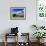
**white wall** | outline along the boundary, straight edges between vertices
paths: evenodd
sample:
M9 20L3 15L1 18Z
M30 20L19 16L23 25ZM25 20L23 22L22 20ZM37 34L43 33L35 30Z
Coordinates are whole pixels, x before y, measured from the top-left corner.
M25 32L26 33L26 32L29 32L31 36L33 31L32 31L31 27L30 27L32 24L36 24L36 0L2 0L0 1L0 34L4 33L4 32L7 32L7 29L11 28L11 27L16 27L16 26L19 27L19 32ZM26 20L10 20L10 7L26 7ZM8 31L9 31L9 30Z

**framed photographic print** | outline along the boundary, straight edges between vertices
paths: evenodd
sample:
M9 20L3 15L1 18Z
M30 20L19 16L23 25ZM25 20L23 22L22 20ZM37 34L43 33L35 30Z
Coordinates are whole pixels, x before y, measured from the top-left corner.
M13 20L22 20L26 19L26 7L11 7L10 10L10 19Z

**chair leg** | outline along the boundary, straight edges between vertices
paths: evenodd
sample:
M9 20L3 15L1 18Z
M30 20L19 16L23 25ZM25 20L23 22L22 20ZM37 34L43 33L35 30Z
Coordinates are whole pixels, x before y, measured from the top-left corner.
M4 45L5 43L5 46L7 46L7 42L5 41Z
M5 40L4 43L5 41L5 46L7 46L7 34L5 34Z

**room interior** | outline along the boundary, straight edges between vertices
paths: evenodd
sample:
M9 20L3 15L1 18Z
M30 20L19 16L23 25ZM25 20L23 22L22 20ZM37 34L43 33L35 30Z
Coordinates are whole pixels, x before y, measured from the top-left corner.
M46 1L44 0L1 0L0 3L0 46L46 46ZM20 12L21 13L18 12L19 10ZM13 10L13 11L12 12L12 10ZM12 17L12 15L13 15L13 16ZM23 15L23 16L22 17L22 15Z

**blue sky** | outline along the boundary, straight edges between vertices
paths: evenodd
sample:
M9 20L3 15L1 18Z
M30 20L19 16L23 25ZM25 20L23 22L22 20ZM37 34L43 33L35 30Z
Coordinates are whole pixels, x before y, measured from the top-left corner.
M13 9L14 12L23 11L25 9Z

